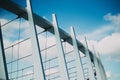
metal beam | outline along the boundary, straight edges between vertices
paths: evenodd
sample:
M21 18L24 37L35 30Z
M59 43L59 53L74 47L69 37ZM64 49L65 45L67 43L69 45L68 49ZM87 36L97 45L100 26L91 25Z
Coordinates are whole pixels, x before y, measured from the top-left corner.
M54 29L56 40L58 52L58 56L60 69L61 77L62 80L69 80L68 70L67 69L67 65L64 52L61 40L59 31L58 26L58 24L57 19L55 14L52 14L53 19L53 23Z
M78 48L76 39L75 32L73 27L71 27L71 35L74 49L75 54L74 55L76 64L77 72L77 80L85 80L84 75L82 63L81 59Z
M46 79L43 66L42 61L42 56L41 55L39 43L37 33L36 27L34 23L32 9L31 0L27 0L27 6L28 18L30 29L31 36L30 34L32 46L33 55L34 69L34 76L35 80L46 80Z
M8 80L9 78L8 79L8 74L6 62L5 52L4 51L4 47L2 35L1 22L0 24L0 80Z

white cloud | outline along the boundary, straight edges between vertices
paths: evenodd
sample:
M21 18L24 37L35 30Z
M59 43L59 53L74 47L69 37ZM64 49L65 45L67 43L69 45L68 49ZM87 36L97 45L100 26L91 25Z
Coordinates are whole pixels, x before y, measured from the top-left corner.
M120 49L120 33L114 33L111 35L107 36L99 41L93 40L88 40L88 43L90 50L94 51L93 50L93 44L94 46L96 51L101 53L102 54L108 54L115 55L119 55Z
M113 30L116 30L116 27L120 27L120 14L114 15L112 15L109 13L103 17L105 18L103 19L108 20L112 22L112 24L109 24L105 25L98 29L93 31L93 32L85 34L82 35L82 39L80 35L79 38L83 43L85 42L83 37L84 35L87 36L88 41L89 45L89 47L93 52L93 47L92 47L94 44L96 51L97 51L104 54L110 54L118 56L120 51L120 33L118 32L113 32Z
M112 76L112 72L110 71L106 71L107 80L108 78L109 80Z
M111 13L108 13L108 14L104 16L104 19L109 21L113 23L115 26L115 30L119 32L120 32L120 14L115 15L111 15Z
M114 80L115 79L119 79L120 77L120 73L114 73L110 71L106 71L106 73L107 79Z
M99 52L102 56L108 56L105 60L111 64L107 66L110 66L115 64L110 63L113 62L117 63L114 65L117 66L116 64L119 64L120 62L120 32L119 34L120 30L120 14L115 15L111 15L110 13L106 15L105 14L104 19L110 21L110 24L105 25L98 29L93 31L93 32L85 34L82 35L83 38L82 38L79 36L80 41L82 41L82 43L85 43L84 36L87 36L88 40L89 49L94 52L93 47L94 44L95 50L97 53ZM111 71L106 71L107 78L112 80L112 79L116 78L114 79L118 78L118 80L120 76L119 72L117 73L113 73L112 70L113 72L113 68Z
M79 39L82 39L83 40L86 35L87 39L92 40L99 40L103 38L109 34L108 32L113 30L114 29L113 26L109 25L105 25L99 28L100 29L94 30L94 31L90 33L86 33L79 36L78 35Z
M100 50L104 53L109 54L114 54L112 53L117 54L120 52L120 33L113 33L113 34L104 38L100 41L99 41L98 45Z
M20 23L20 19L18 19L14 21L9 23L9 24L6 25L2 27L3 36L5 36L2 38L9 39L14 39L14 40L18 39L19 25L20 27L21 36L19 37L23 38L27 36L28 34L24 34L27 32L28 33L28 28L27 30L28 26L29 26L27 21L23 21L23 19L21 19L21 25ZM5 24L6 23L10 21L6 19L0 19L1 23L1 25Z

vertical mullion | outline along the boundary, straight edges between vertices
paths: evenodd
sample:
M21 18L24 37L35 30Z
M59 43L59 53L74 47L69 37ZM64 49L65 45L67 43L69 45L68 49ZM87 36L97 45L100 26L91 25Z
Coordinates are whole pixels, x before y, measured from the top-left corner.
M58 51L58 56L60 69L61 79L64 80L69 80L68 70L67 69L67 65L65 57L63 48L60 36L58 25L57 19L55 14L52 15L53 19L53 23L54 29L56 40Z
M89 71L90 80L95 80L95 77L93 69L92 62L90 56L89 49L88 51L88 46L87 41L85 36L85 44L86 42L85 53L87 58L87 62Z
M30 29L30 33L31 33L30 37L31 37L32 48L33 54L34 68L34 78L37 80L46 80L45 74L42 62L42 58L40 50L39 41L38 42L37 32L34 22L33 17L33 13L32 9L31 0L27 0L27 8L28 18Z
M74 55L76 63L77 73L77 80L85 80L84 75L82 63L81 58L79 52L77 43L76 38L75 32L73 27L71 27L71 35L74 49L75 54Z
M94 51L94 55L93 58L94 56L94 61L96 73L97 80L102 80L101 72L99 66L98 60L95 52Z
M107 80L106 77L105 71L101 61L99 53L98 54L98 59L99 67L101 72L102 80Z
M7 80L9 79L8 74L7 67L5 54L4 49L4 47L2 35L1 23L0 25L0 79Z

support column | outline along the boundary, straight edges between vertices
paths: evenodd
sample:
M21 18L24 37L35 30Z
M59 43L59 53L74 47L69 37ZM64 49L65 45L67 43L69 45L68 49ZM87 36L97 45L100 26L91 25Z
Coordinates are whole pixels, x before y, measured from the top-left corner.
M101 72L99 67L99 63L95 50L93 45L94 54L93 59L94 57L94 63L96 72L96 76L97 80L102 80L102 77Z
M85 36L85 44L86 42L85 52L87 59L88 62L86 63L88 64L89 76L90 80L95 80L95 77L93 69L92 62L90 56L89 49L88 51L88 46L87 41Z
M97 80L102 80L102 78L99 66L98 59L97 60L96 56L94 56L94 61L96 73L96 76Z
M104 79L105 80L107 80L106 73L104 68L102 64L101 62L101 64L103 73Z
M53 23L54 29L56 40L58 51L58 56L60 69L61 79L64 80L69 80L68 72L67 67L67 65L65 57L63 48L60 36L60 33L59 32L57 19L55 14L52 14L53 19Z
M98 54L99 66L101 72L102 78L102 80L107 80L104 68L101 61L99 53Z
M101 76L101 80L105 80L103 75L104 75L102 70L100 61L98 59L98 64L100 71Z
M27 8L28 18L30 29L30 33L31 33L30 37L31 37L32 48L33 54L34 68L34 76L35 80L46 80L46 79L43 66L42 62L42 58L40 50L39 41L38 42L37 32L34 22L33 18L33 14L32 10L31 1L29 0L27 0Z
M77 72L77 80L85 80L84 75L82 64L81 59L79 52L78 47L76 40L75 32L73 27L71 27L71 35L74 49L75 54L74 55L76 64Z
M105 75L104 69L103 68L103 64L102 66L101 62L99 62L99 66L101 71L101 73L103 80L106 80Z
M0 26L0 80L8 80L9 78L8 77L8 73L7 69L6 60L4 49L3 38L2 39L2 34L1 23Z

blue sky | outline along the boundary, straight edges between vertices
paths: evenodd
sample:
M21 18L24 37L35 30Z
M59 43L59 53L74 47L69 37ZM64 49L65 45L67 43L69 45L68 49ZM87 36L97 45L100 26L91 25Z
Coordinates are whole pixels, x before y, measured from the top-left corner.
M45 16L49 20L51 21L52 17L51 19L51 14L56 13L58 18L59 24L62 28L67 28L68 30L68 27L72 25L77 27L81 27L82 29L87 28L90 30L97 28L98 26L105 23L104 19L103 21L103 16L107 14L108 13L116 14L116 13L120 12L120 8L119 10L120 4L119 6L120 1L118 0L58 0L60 1L52 0L51 1L45 0L32 0L33 8L34 12L42 16ZM21 0L12 0L17 2ZM22 6L24 3L24 1L20 1L23 3ZM88 32L88 30L84 31L87 32ZM81 32L83 32L82 30Z
M32 3L34 12L52 22L52 14L55 13L56 13L58 19L59 27L60 27L66 31L70 32L69 31L70 26L74 26L76 31L77 37L81 42L84 42L84 36L87 36L90 49L92 49L91 46L91 45L95 45L96 51L96 52L100 52L101 58L108 76L109 80L119 80L120 78L120 68L119 70L120 64L120 42L119 44L120 38L120 0L58 0L32 0ZM25 4L24 0L12 0L21 5L25 6ZM3 12L0 13L1 17L0 17L2 20L4 14ZM11 19L11 17L7 17L7 19ZM12 18L14 16L13 14Z
M44 16L50 20L51 20L51 15L52 13L56 13L58 18L59 24L60 27L62 28L66 28L67 31L71 25L77 28L76 29L77 31L78 29L80 33L84 33L92 30L99 27L100 25L105 23L103 19L103 16L107 14L107 13L111 13L114 14L120 11L118 8L120 7L119 4L118 0L117 1L113 0L114 1L110 0L68 0L70 1L66 0L62 0L58 1L54 0L50 1L43 0L39 1L41 0L35 0L37 1L33 1L33 3L34 11L38 14L42 16ZM80 26L80 30L79 28ZM85 29L86 28L88 29Z

